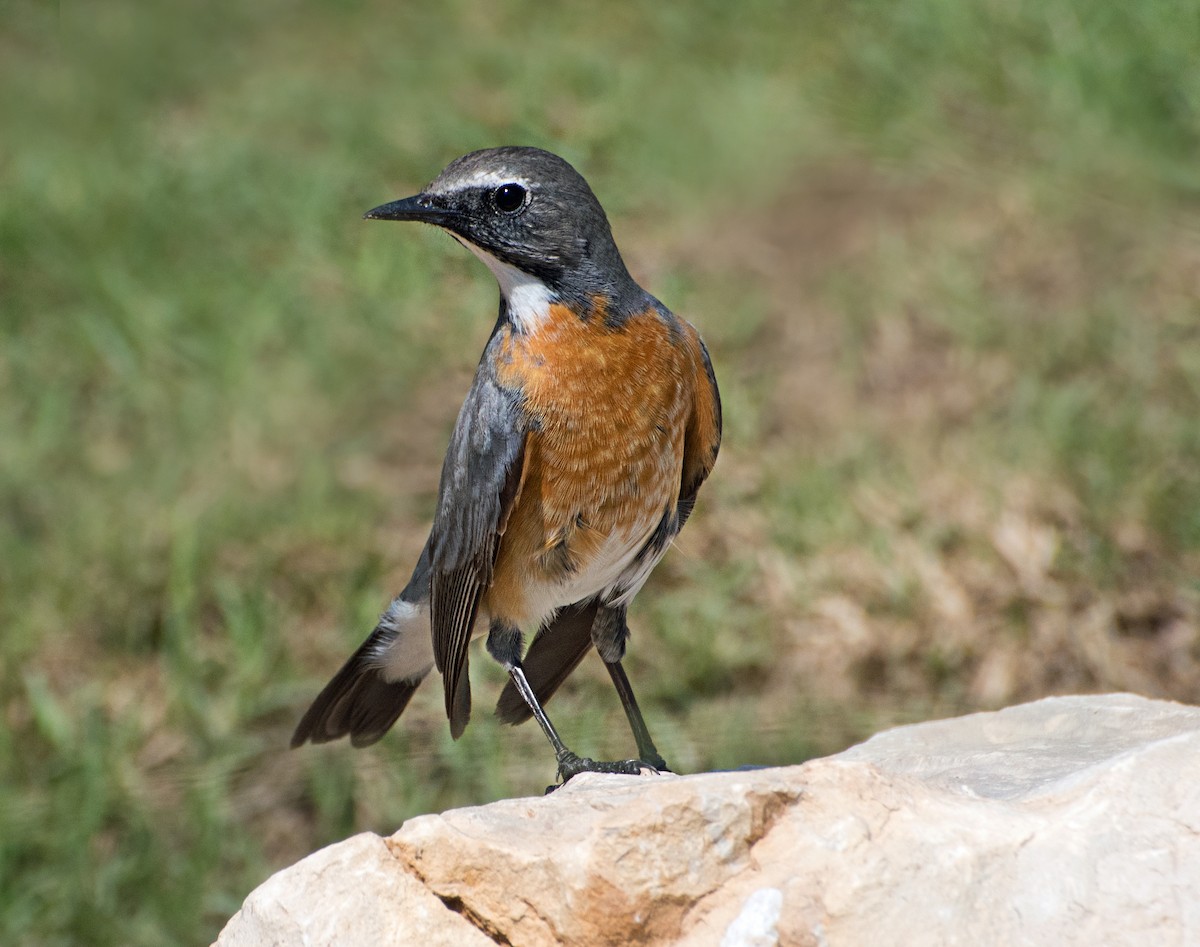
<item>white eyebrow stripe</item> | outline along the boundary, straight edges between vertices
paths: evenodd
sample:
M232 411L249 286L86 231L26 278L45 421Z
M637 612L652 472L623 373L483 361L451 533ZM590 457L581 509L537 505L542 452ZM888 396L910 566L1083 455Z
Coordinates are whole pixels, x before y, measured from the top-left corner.
M498 186L502 184L515 183L529 189L531 185L529 179L519 176L510 175L494 169L479 169L468 177L454 178L452 190L439 193L450 193L471 187Z

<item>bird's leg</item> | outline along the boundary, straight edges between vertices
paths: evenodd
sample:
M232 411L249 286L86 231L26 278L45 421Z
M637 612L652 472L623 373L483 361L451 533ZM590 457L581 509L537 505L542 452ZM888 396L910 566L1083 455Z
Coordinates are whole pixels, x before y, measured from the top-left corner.
M557 773L563 783L582 772L592 772L637 775L643 767L639 760L599 761L577 755L566 746L543 709L526 677L520 661L522 635L518 629L504 622L492 621L487 641L488 652L504 666L518 691L528 706L554 749L558 765ZM557 787L548 787L548 792Z
M626 674L619 661L610 663L606 661L605 665L616 688L636 742L640 760L657 771L670 772L670 768L658 751L650 735Z
M629 634L626 618L626 608L602 606L598 611L591 630L592 639L605 664L616 689L636 742L640 760L648 766L659 771L671 771L653 742L635 697L629 680L621 664Z

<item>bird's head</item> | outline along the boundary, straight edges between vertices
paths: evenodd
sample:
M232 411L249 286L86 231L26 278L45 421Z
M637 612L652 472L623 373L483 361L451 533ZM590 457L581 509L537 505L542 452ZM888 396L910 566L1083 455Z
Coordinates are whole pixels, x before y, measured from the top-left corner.
M522 307L545 308L551 300L586 304L597 297L614 301L636 290L614 242L605 213L586 181L569 163L554 154L532 147L502 147L473 152L453 161L421 193L374 208L364 216L369 219L418 221L441 227L479 256L496 275L504 300L519 322Z

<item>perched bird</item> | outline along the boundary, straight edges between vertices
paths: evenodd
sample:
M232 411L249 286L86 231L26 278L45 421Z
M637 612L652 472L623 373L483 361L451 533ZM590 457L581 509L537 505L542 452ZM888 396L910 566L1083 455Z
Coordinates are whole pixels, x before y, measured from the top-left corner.
M709 355L696 330L644 290L631 277L614 242L606 215L584 178L559 156L527 146L476 151L451 162L420 194L376 207L365 218L423 222L442 228L485 263L500 283L499 315L454 428L445 458L432 530L407 585L386 610L372 633L317 697L294 731L292 747L349 736L353 746L369 746L389 731L433 666L441 673L451 734L458 739L471 716L467 645L486 631L488 651L510 674L496 714L513 725L535 716L554 748L561 781L583 771L637 773L643 767L667 769L649 734L621 663L628 635L626 609L692 511L698 491L715 463L721 436L721 406ZM604 763L578 756L566 747L542 707L594 645L611 675L636 740L639 759ZM523 657L523 630L537 633Z

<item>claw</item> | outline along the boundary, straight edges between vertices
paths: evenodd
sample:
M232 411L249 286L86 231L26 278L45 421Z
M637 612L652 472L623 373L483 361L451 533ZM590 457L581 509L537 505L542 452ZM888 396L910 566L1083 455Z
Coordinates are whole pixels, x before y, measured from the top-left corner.
M655 774L664 773L671 773L673 772L663 758L659 754L647 759L643 759L639 761L643 767L653 770Z
M559 755L557 775L560 782L546 788L546 795L555 790L577 775L584 772L592 772L609 774L638 775L647 770L654 774L670 771L661 757L649 761L634 759L615 761L599 761L586 757L581 757L570 751Z

